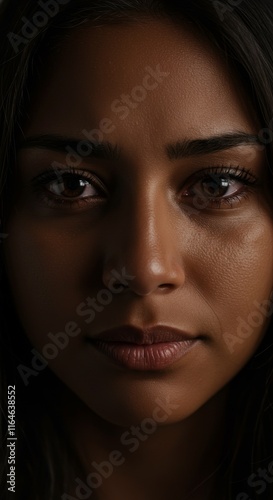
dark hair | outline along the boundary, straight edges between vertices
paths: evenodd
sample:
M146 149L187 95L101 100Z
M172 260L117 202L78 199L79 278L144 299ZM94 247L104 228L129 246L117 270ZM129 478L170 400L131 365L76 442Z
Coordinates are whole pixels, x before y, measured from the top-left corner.
M238 73L252 102L262 129L267 129L270 139L266 141L266 150L269 166L272 161L273 76L273 0L227 0L222 2L209 0L59 0L37 2L33 0L3 0L0 4L0 159L0 233L4 236L12 201L12 187L16 163L16 151L26 113L31 100L31 89L43 66L47 54L58 47L58 43L74 29L86 26L91 20L95 25L117 24L149 20L150 17L170 18L177 23L188 20L206 35ZM0 279L1 371L1 415L0 419L2 444L7 436L7 386L16 384L17 448L17 498L21 500L27 497L33 500L54 500L61 497L67 485L70 474L80 473L81 467L65 433L56 409L61 386L55 376L47 368L25 388L17 369L19 364L30 366L31 347L18 320L1 253ZM260 493L248 484L248 478L261 467L267 468L269 461L273 459L273 426L271 397L273 385L271 336L272 326L271 321L262 342L252 358L231 383L226 435L226 454L218 472L227 500L235 499L238 492L243 492L254 500L260 498ZM40 21L40 28L25 27L24 36L21 31L27 20L33 20L39 10L45 12L42 4L47 6L47 22ZM2 462L1 499L7 498L5 446L2 446ZM273 499L273 485L268 483L263 499Z

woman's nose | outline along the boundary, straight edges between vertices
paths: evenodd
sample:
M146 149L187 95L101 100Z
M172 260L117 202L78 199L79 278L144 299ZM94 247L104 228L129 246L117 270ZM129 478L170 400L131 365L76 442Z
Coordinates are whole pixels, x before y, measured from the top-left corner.
M145 296L155 292L161 293L171 291L182 286L185 280L185 274L177 231L177 211L167 197L152 190L138 195L133 195L127 205L123 204L111 218L111 223L105 243L105 255L103 273L103 281L106 286L113 275L113 269L118 272L125 268L127 274L135 277L128 282L129 289L136 294Z

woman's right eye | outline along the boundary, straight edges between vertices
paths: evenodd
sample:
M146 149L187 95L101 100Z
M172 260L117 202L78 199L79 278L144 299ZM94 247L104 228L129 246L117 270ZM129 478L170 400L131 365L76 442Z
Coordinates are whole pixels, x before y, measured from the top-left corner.
M38 193L46 203L53 207L58 206L65 207L67 203L72 208L75 203L78 207L83 203L87 203L104 198L107 194L106 189L101 181L93 174L87 171L77 171L74 169L69 169L69 171L53 170L45 172L34 179L33 178L32 184Z
M47 185L47 189L54 194L60 196L64 196L70 198L75 198L80 197L84 194L86 195L82 197L95 196L98 192L94 186L87 180L77 175L63 174L58 180L52 181Z

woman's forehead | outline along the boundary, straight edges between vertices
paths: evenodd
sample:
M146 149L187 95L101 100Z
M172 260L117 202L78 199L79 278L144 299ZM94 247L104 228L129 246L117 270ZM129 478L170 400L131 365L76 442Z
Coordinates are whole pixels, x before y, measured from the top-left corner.
M177 25L168 20L152 20L149 22L97 27L91 25L84 29L72 31L61 45L57 55L47 61L38 87L33 96L26 133L63 133L77 135L84 129L98 128L103 120L111 120L118 135L125 137L135 137L136 129L143 132L142 143L148 140L157 143L160 137L167 134L166 140L173 139L178 127L181 134L185 137L205 136L217 133L224 133L235 129L253 133L257 130L257 119L239 79L218 51L202 33L188 24Z

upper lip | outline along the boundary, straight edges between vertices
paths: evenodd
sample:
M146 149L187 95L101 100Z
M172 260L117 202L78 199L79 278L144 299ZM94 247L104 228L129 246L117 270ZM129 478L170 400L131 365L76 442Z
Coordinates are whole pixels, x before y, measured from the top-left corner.
M112 342L118 342L131 343L141 345L147 345L165 342L173 342L191 340L196 339L197 337L173 327L162 325L157 325L152 327L142 328L131 325L122 326L100 332L96 336L88 338L93 341L102 340Z

